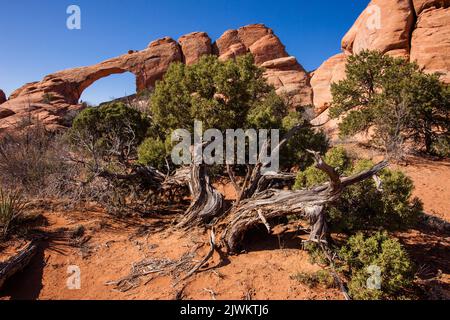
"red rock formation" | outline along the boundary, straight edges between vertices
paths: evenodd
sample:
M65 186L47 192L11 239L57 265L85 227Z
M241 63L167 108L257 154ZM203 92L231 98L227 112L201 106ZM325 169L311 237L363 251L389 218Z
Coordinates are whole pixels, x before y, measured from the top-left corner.
M308 106L312 105L312 90L309 81L310 81L308 73L303 68L297 61L295 57L286 57L267 61L260 66L266 69L265 76L269 84L273 85L276 89L277 94L288 98L294 106Z
M438 72L444 75L440 78L445 82L450 83L450 1L446 1L414 0L417 16L417 21L416 28L412 34L411 61L415 61L428 72Z
M407 0L372 0L368 6L359 17L354 25L345 36L342 41L342 47L344 51L351 54L358 53L365 49L376 50L386 53L390 53L397 56L407 56L410 50L409 45L410 36L414 23L414 11L411 1Z
M7 99L5 94L0 88L0 104L4 104L2 103L6 102Z
M320 114L328 108L332 99L331 90L331 84L339 81L345 79L345 67L347 59L347 54L343 53L334 56L329 59L322 64L313 74L311 80L311 85L313 89L314 93L314 103L316 114Z
M189 65L195 64L199 59L202 55L208 55L212 53L212 46L210 37L206 33L202 32L196 32L186 35L182 36L178 41L181 47L183 55L183 62Z
M46 76L42 81L27 84L12 93L9 100L3 105L1 114L3 118L0 122L0 130L11 127L18 123L26 116L31 116L39 119L52 128L58 128L64 117L69 111L82 109L79 100L84 90L96 81L109 75L127 72L133 73L136 77L136 86L138 92L145 89L154 87L156 81L162 78L170 64L174 62L184 62L188 64L194 64L203 55L215 53L222 59L230 59L248 52L253 53L257 65L266 65L267 69L266 75L270 82L274 84L278 92L292 96L295 103L307 105L312 104L312 93L309 83L309 76L294 57L289 58L283 45L270 29L261 24L245 26L237 30L227 31L213 46L208 35L202 32L196 32L181 37L178 43L170 38L164 38L154 41L145 49L141 51L130 51L126 54L91 66L66 70Z
M96 65L66 70L46 76L41 82L29 83L13 92L8 101L1 106L14 112L14 114L0 121L0 130L13 126L22 120L24 116L31 116L38 119L47 125L58 125L66 113L72 110L78 110L83 107L78 103L81 95L85 89L98 80L113 74L123 73L128 71L136 75L136 85L138 91L154 86L155 82L162 77L170 64L175 61L182 61L181 47L172 38L164 38L153 42L144 50L107 60Z
M295 57L290 57L278 37L275 36L273 30L261 24L257 24L244 27L237 30L228 30L214 43L215 53L222 59L230 59L248 52L252 52L256 64L266 69L265 76L269 83L273 85L279 94L290 97L294 105L312 105L312 90L309 81L309 75L297 61Z
M342 40L342 49L347 54L355 54L364 49L375 50L394 56L400 56L417 62L427 72L439 72L443 74L442 80L450 84L450 0L373 0L363 12ZM328 59L312 76L311 83L314 93L314 102L316 113L320 114L328 107L331 101L330 87L332 83L342 79L345 75L345 66L344 55L340 54ZM376 20L378 13L380 18L378 27Z

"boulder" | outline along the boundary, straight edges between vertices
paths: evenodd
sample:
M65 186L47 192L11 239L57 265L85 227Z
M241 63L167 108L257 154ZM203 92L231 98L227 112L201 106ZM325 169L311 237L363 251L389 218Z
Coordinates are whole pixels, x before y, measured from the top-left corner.
M202 55L210 55L212 52L212 46L210 37L204 32L195 32L183 36L178 40L179 44L180 44L183 56L183 62L188 65L196 64Z
M297 106L312 106L312 89L311 89L309 76L302 66L298 63L296 58L291 56L292 57L284 57L267 61L260 66L266 69L266 70L264 75L268 82L275 87L277 93L287 98L291 103L291 107L293 108Z
M359 17L353 26L344 37L342 41L342 49L349 54L356 54L366 49L373 50L377 50L383 53L388 53L394 50L394 55L408 57L410 49L410 34L414 26L415 12L411 1L407 0L372 0L368 6Z
M252 44L249 48L250 52L253 54L256 64L260 65L268 61L280 58L288 57L285 47L277 37L272 34L270 34L261 38Z

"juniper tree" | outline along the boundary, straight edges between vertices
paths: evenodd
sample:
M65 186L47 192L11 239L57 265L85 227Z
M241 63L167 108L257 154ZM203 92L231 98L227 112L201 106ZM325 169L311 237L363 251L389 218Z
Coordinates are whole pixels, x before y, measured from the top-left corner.
M433 145L442 139L448 138L450 126L450 104L448 87L440 81L438 74L425 74L416 63L411 63L401 58L394 58L375 51L364 51L359 54L350 56L346 68L346 79L332 85L333 102L330 111L331 117L336 118L342 117L342 121L339 126L341 137L348 137L360 132L366 132L371 128L375 128L371 141L373 145L380 146L389 154L395 156L404 146L405 142L413 142L415 146L422 147L430 154L433 150Z

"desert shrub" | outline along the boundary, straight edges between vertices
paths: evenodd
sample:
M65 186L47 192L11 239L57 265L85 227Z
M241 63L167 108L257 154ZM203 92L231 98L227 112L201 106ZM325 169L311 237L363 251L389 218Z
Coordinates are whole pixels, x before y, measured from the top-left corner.
M167 157L166 147L165 143L159 139L155 139L150 137L150 138L145 139L143 143L138 147L138 153L139 163L145 165L149 165L161 171L165 170L166 164L166 155Z
M314 273L310 273L300 272L292 276L291 275L291 279L295 280L311 288L315 288L319 286L322 286L328 289L336 286L334 277L329 271L324 269L325 270L320 270Z
M73 177L76 173L76 166L68 161L69 151L62 138L58 135L47 131L41 122L32 122L30 126L23 128L19 131L9 135L4 136L0 141L0 184L4 187L12 189L19 188L28 196L36 197L40 195L59 196L71 190L71 185Z
M309 260L312 264L327 265L328 265L329 261L320 245L314 242L307 242L303 244L303 250L307 251L309 256Z
M45 93L42 98L42 102L46 104L51 104L52 102L55 98L53 94L51 93Z
M106 157L109 161L114 160L124 163L136 155L137 146L144 140L150 125L148 119L138 111L121 103L112 103L96 108L88 108L84 110L74 119L72 128L70 130L68 136L73 145L79 148L79 150L84 152L97 161L101 158Z
M414 187L412 180L399 171L385 169L378 175L382 181L383 192L378 190L373 180L367 180L352 186L346 189L339 200L327 207L327 217L330 227L335 231L353 232L360 230L367 230L380 228L395 229L411 227L415 224L422 211L422 205L418 198L411 198ZM351 161L343 148L336 148L330 150L324 158L330 165L338 167L338 172L344 175L353 175L373 166L372 162L368 160ZM310 167L298 174L294 188L298 189L314 186L326 182L328 177L315 167Z
M24 213L25 208L27 203L24 199L20 191L11 192L6 191L0 188L0 237L6 237Z
M437 138L434 143L433 141L432 148L432 153L440 157L450 157L450 137L448 136L444 136Z
M321 131L312 130L305 119L301 110L294 112L289 112L282 120L281 128L280 132L282 136L285 134L297 124L303 124L303 127L299 130L293 136L280 151L280 162L282 169L288 169L295 166L303 170L312 165L314 161L310 153L307 152L306 149L314 150L318 152L325 153L329 147L329 141L325 134Z
M371 236L366 236L361 233L349 238L347 242L340 250L339 255L342 264L340 269L349 279L348 285L349 293L353 299L360 300L391 299L398 299L405 297L405 293L411 286L414 278L413 265L408 255L396 238L392 238L385 232L379 232ZM378 289L377 282L374 277L378 276L376 271L380 271L380 284L382 288ZM373 288L367 285L374 284Z
M310 166L298 173L294 187L297 190L312 187L320 184L328 180L328 176L324 172L318 169L313 166ZM325 154L324 160L330 165L337 169L340 174L342 174L349 169L350 164L350 160L344 148L339 146L331 149Z

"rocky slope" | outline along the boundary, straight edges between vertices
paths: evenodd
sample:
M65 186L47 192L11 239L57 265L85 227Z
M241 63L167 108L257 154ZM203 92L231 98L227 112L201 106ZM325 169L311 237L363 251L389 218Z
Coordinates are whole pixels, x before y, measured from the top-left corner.
M91 66L67 70L48 75L42 81L27 84L13 92L7 101L0 90L0 131L15 127L25 117L39 118L50 128L56 129L61 127L67 114L83 107L78 103L82 92L94 82L110 75L129 71L136 76L136 87L138 92L147 88L152 88L157 80L161 79L171 62L195 63L202 55L211 54L217 55L221 60L231 59L249 52L253 54L256 64L266 69L265 75L269 83L275 86L278 93L289 96L295 105L314 105L316 115L320 115L318 122L326 121L328 116L326 111L330 105L331 99L330 85L344 78L347 57L364 49L377 50L390 55L403 57L415 61L428 72L440 72L444 81L450 83L450 0L372 0L342 40L342 52L325 61L315 72L308 74L295 58L287 53L284 46L272 30L261 24L245 26L237 30L228 30L214 43L205 32L195 32L183 36L177 41L167 37L153 42L143 51L130 51L126 54Z

